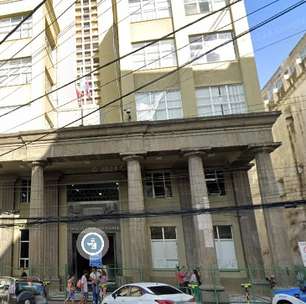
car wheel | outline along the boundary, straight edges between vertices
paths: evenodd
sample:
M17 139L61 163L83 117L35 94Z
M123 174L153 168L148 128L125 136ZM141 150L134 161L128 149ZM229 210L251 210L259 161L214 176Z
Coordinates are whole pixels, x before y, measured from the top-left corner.
M277 304L293 304L291 302L284 300L280 300L282 301L278 301Z
M30 299L26 299L24 302L24 304L31 304L31 300Z

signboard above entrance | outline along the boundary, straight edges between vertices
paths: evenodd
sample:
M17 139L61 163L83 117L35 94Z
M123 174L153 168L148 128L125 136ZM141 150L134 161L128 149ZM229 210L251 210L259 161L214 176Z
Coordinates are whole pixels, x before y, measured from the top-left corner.
M105 232L97 228L87 228L80 233L77 240L77 248L79 253L85 258L89 260L91 260L97 257L101 257L102 258L107 252L109 248L109 241L107 236Z

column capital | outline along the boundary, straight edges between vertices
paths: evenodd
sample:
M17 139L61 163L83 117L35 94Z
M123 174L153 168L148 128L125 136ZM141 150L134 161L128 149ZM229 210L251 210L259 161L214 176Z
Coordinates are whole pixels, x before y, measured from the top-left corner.
M277 149L282 144L279 142L274 142L276 143L272 143L260 145L250 145L248 146L248 150L256 154L259 153L270 153Z
M123 161L127 162L130 161L135 160L139 161L143 160L146 154L147 153L138 153L136 154L120 154L121 157Z
M211 153L212 148L210 147L206 147L208 148L196 149L181 149L181 153L186 157L188 158L192 156L200 156L198 157L206 156L210 151Z
M34 160L36 161L32 161L32 164L31 162L32 167L40 167L44 168L47 164L47 161L43 160Z

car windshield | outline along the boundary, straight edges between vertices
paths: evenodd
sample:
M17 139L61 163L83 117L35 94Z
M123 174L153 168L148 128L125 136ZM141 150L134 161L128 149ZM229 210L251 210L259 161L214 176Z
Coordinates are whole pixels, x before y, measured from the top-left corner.
M41 284L43 283L33 282L18 282L16 285L16 294L18 294L23 291L28 291L32 292L36 295L44 295L44 286Z
M181 294L182 292L170 286L151 286L147 288L154 293L152 294L158 295L162 295L177 294Z

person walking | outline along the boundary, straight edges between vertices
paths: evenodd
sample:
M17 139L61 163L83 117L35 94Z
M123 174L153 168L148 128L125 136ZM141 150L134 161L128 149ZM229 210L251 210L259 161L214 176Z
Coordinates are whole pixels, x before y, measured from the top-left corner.
M88 282L87 280L88 272L89 271L85 270L80 280L81 290L81 299L80 304L87 304L88 300Z
M199 288L202 283L201 280L199 272L195 269L194 269L190 277L189 282L189 287L191 288L192 294L194 297L196 301L196 303L202 303L201 298L201 293L200 288Z
M64 302L66 304L69 302L70 302L74 303L75 299L75 290L76 292L75 283L75 279L74 275L71 275L67 281L67 296Z
M100 275L98 271L97 272L97 267L93 267L92 270L92 272L90 274L90 278L92 285L92 286L93 304L99 304L99 296L100 290L99 292Z
M104 269L101 270L100 285L100 295L101 301L106 297L107 289L108 276L106 270Z

